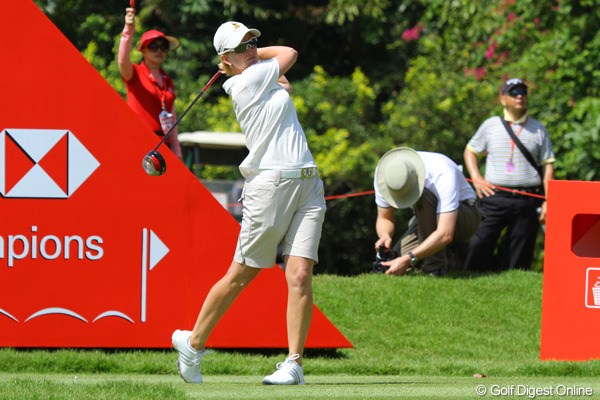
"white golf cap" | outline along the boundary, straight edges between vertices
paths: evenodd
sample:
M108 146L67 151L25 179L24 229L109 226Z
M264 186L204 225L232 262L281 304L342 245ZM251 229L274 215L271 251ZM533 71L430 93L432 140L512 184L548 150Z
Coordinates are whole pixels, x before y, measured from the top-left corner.
M229 21L224 23L219 27L214 36L213 43L216 50L219 55L223 54L239 45L246 34L249 32L255 37L259 37L261 34L259 30L255 29L251 29L239 22Z

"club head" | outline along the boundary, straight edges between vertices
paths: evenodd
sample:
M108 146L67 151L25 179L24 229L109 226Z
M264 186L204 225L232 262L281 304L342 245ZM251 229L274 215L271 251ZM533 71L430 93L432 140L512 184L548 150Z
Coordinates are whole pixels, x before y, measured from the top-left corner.
M142 164L144 171L149 175L154 176L158 176L163 175L166 171L166 163L164 159L158 151L154 150L146 154L146 155L143 159Z

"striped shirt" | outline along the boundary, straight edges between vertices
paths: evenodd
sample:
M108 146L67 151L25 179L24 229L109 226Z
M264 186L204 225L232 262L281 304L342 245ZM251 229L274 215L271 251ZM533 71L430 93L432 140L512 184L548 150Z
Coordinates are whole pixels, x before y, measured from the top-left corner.
M484 121L466 147L476 154L488 153L485 166L485 180L494 185L518 188L535 187L542 185L538 172L534 169L511 139L502 122L500 117L495 116ZM513 131L531 154L534 160L540 165L551 163L555 161L551 140L545 127L536 119L528 117L524 125L515 123L511 124Z

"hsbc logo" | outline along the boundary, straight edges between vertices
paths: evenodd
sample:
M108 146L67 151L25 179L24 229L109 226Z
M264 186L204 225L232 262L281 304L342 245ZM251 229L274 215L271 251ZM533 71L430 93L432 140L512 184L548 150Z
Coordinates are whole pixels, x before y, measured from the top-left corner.
M96 170L100 164L70 130L33 129L5 129L0 132L0 195L7 198L48 198L65 199L70 197L89 177Z

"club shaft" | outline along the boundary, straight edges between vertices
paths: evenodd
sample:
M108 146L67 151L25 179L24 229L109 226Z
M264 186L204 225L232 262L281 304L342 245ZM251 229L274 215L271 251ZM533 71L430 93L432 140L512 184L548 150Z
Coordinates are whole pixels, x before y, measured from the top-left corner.
M166 140L168 136L178 124L181 120L188 112L201 97L204 93L217 79L220 76L221 72L219 69L213 76L199 93L178 118L169 130L163 137L153 150L156 151L160 146Z

